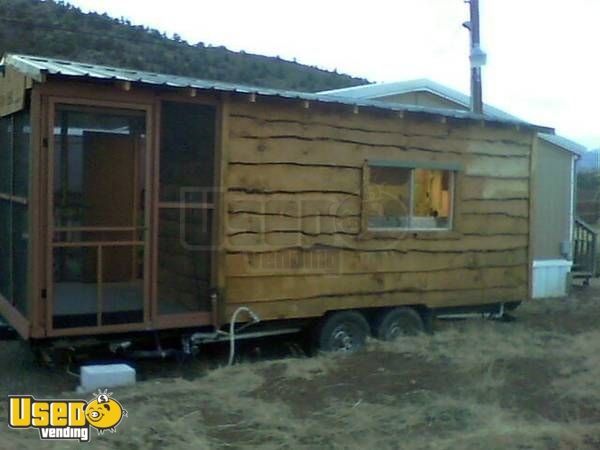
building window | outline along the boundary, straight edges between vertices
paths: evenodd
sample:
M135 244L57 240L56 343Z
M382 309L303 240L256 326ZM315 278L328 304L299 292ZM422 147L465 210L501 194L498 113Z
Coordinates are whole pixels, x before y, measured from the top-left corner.
M412 167L404 163L387 162L389 163L369 163L367 170L365 197L365 205L366 223L369 230L384 230L407 229L430 230L447 230L452 228L453 190L455 166L451 165L447 168L432 164L427 167L417 165Z

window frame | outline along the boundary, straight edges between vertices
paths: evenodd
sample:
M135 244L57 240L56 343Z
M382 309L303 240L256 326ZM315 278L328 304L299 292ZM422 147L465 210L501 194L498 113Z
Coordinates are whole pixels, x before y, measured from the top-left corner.
M361 222L362 234L394 234L412 232L454 233L455 201L457 174L464 169L461 164L456 162L420 161L378 160L365 160L363 168L363 176L361 218ZM369 219L366 202L368 197L368 191L371 180L371 167L405 169L410 170L409 205L408 226L404 227L382 227L376 228L369 225ZM432 228L412 227L411 224L414 217L415 169L434 170L449 171L449 185L450 207L448 221L448 225L442 228Z

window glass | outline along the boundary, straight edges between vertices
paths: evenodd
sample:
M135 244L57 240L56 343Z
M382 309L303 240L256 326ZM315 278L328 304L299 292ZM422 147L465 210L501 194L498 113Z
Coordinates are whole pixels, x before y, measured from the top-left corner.
M370 181L367 194L367 207L368 223L370 228L405 228L409 226L410 192L411 194L411 170L403 168L375 167L370 167Z
M414 208L412 222L412 228L448 228L451 208L450 189L450 172L442 170L414 169Z
M369 180L365 211L370 229L448 229L451 225L452 197L452 172L448 170L439 170L415 168L370 166L369 171Z

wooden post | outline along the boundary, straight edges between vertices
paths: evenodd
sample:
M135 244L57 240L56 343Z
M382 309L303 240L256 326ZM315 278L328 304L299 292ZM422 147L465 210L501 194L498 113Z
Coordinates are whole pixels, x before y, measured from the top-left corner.
M102 326L102 313L103 303L102 299L103 291L102 276L103 252L103 248L100 244L97 247L97 309L96 313L97 317L97 326Z
M229 95L224 93L218 106L217 127L217 142L215 158L215 193L213 201L215 205L213 219L212 248L212 260L211 264L213 288L217 289L219 297L213 307L212 315L216 327L225 320L221 315L224 310L221 304L225 301L226 269L226 231L228 222L226 177L227 173L229 156L229 128L230 100Z
M42 132L43 124L41 98L38 87L34 85L31 95L31 106L30 115L31 137L29 153L30 166L29 183L29 225L28 232L29 236L28 257L28 284L30 288L28 295L28 308L31 333L36 336L43 334L43 316L40 309L43 300L41 294L41 273L43 269L42 252L40 237L41 222L40 217L40 191L42 177L40 160L44 141L42 137L45 133Z
M537 161L538 141L537 133L533 132L532 135L532 141L529 162L529 209L529 217L528 224L529 228L528 233L528 283L529 299L533 299L533 274L534 248L535 218L535 203L533 197L535 182L537 175L535 166Z

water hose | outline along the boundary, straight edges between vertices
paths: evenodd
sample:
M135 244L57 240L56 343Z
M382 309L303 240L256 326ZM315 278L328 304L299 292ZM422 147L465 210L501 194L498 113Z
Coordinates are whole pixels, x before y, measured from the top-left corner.
M233 314L231 318L230 325L229 335L230 347L230 353L229 357L228 366L234 365L233 364L235 356L235 325L237 317L241 312L245 312L251 317L252 321L249 325L255 324L261 321L257 314L253 312L250 308L243 306L237 309Z

